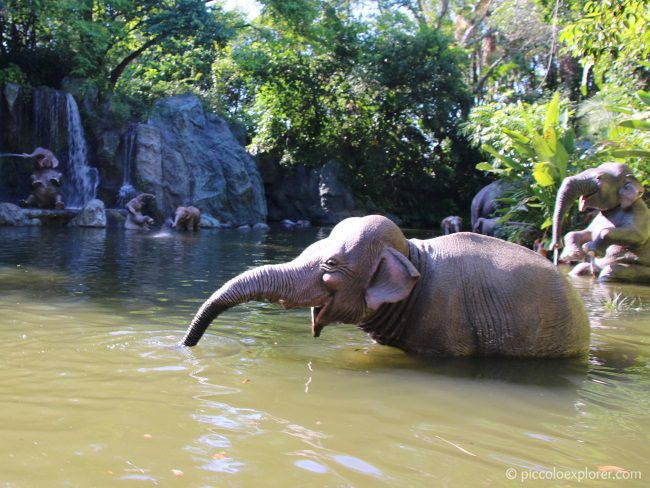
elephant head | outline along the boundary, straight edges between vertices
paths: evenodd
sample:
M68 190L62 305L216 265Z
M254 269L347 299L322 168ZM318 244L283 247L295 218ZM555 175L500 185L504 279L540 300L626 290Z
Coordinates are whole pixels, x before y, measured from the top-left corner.
M462 228L462 223L463 221L461 217L457 216L448 216L443 219L441 223L441 227L443 234L447 235L448 234L461 232Z
M268 300L285 308L312 307L312 336L318 337L323 327L331 323L337 322L358 324L367 320L382 304L399 302L408 296L420 275L408 258L409 252L408 244L400 229L388 219L380 216L366 216L346 219L333 228L330 236L309 246L294 261L276 265L266 265L244 272L228 282L218 290L202 305L192 322L183 340L184 345L193 346L198 342L209 325L220 313L234 306L252 300Z
M56 168L59 164L58 160L55 156L50 150L38 147L30 154L24 153L21 155L26 158L34 158L34 168L35 170Z
M582 211L589 208L604 211L611 210L619 206L625 209L630 207L642 196L644 191L640 182L636 179L627 165L620 163L604 163L597 167L588 169L576 175L565 178L558 191L553 218L553 235L551 248L561 248L561 228L563 219L575 200L579 197L579 210Z

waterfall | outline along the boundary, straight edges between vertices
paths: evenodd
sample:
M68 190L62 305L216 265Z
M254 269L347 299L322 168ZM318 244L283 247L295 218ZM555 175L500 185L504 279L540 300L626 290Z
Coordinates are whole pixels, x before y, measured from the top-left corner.
M68 156L68 166L67 177L70 190L67 196L66 205L70 207L81 207L87 202L96 197L96 192L99 182L99 178L98 169L88 166L87 151L83 128L77 104L73 96L68 93L66 98L67 134Z
M99 181L99 174L97 169L89 166L88 162L86 142L78 106L73 96L62 91L50 89L36 89L33 93L33 145L51 149L62 165L58 168L64 175L63 193L66 207L79 208L95 197Z
M121 186L118 193L118 206L122 207L129 201L136 196L137 192L132 183L133 166L136 155L136 144L137 134L136 125L132 124L127 131L122 142L122 154L121 154L123 173Z
M33 93L33 137L35 145L50 149L61 162L65 158L63 152L65 150L66 142L63 131L66 126L66 98L64 93L58 90L46 89L36 89ZM33 149L26 149L29 154Z

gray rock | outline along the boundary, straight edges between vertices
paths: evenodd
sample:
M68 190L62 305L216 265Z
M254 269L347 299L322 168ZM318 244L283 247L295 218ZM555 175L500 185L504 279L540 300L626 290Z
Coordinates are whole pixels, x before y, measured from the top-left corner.
M0 203L0 225L11 226L34 226L41 225L41 221L36 218L30 218L26 211L16 205L9 203Z
M259 223L255 223L252 227L253 230L260 231L266 231L270 230L270 228L267 224L262 222L257 222Z
M222 223L217 219L209 215L202 213L200 219L200 226L203 228L215 228L219 229L224 227Z
M88 202L80 211L75 218L72 219L68 225L73 226L103 228L107 226L107 217L104 204L101 200L93 199Z
M142 189L156 195L158 209L162 215L170 215L178 205L191 204L222 222L235 226L246 225L266 220L267 211L262 180L253 160L233 134L228 123L223 119L213 114L205 113L198 98L193 95L180 95L161 100L157 103L147 125L138 127L137 174L146 187Z
M339 163L333 160L327 163L320 168L310 168L300 165L290 168L286 168L273 161L260 161L260 167L267 190L267 197L269 220L280 221L285 228L295 227L299 221L301 226L305 226L304 222L311 222L328 225L335 224L348 217L361 214L348 185L344 184L345 176Z

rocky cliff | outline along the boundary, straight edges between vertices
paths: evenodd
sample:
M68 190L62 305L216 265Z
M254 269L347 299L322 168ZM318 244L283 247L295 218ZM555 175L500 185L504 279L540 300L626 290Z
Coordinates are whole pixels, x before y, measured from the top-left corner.
M233 128L225 119L204 110L199 99L192 95L176 96L157 101L146 123L131 123L123 117L116 116L111 99L99 101L96 90L84 88L82 83L67 82L64 86L73 93L49 89L34 90L8 85L0 89L0 153L29 153L37 146L50 147L62 163L64 178L72 182L74 174L69 163L71 143L69 114L72 98L79 100L80 112L78 137L85 137L88 148L86 163L100 176L96 194L108 208L121 208L137 193L146 192L156 195L156 219L160 222L171 216L178 205L191 205L201 208L204 224L235 226L287 219L306 220L319 224L334 224L346 217L357 214L353 198L339 164L333 160L321 168L296 167L289 169L268 161L257 164L245 149L245 134ZM16 157L0 157L0 201L15 203L29 194L30 160ZM82 204L90 200L92 196L83 199ZM68 183L71 193L76 190Z

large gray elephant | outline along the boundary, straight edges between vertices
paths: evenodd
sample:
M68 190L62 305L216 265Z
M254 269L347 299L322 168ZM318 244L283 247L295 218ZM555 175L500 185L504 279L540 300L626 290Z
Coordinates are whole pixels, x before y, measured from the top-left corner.
M620 163L604 163L598 167L588 169L576 175L566 178L558 191L553 219L553 235L551 249L559 249L563 247L561 237L563 219L574 201L579 197L579 207L581 211L591 208L600 211L585 230L567 233L564 239L566 243L560 259L567 261L587 261L579 263L571 272L572 275L592 274L602 281L650 282L650 211L642 198L644 191L642 186L627 165Z
M183 338L184 345L193 346L198 342L213 319L229 308L251 300L269 300L286 308L312 307L312 335L318 338L324 326L336 322L356 324L380 344L391 345L413 353L441 356L569 357L584 354L588 348L590 328L582 301L565 278L551 263L528 249L494 238L463 232L428 240L406 239L400 229L389 219L379 216L348 218L334 227L328 238L315 242L289 263L262 266L245 272L226 283L201 306Z
M497 225L501 217L495 214L499 206L498 199L503 197L512 187L512 183L502 180L496 180L479 190L472 200L471 205L471 227L472 231L480 234L494 236Z

